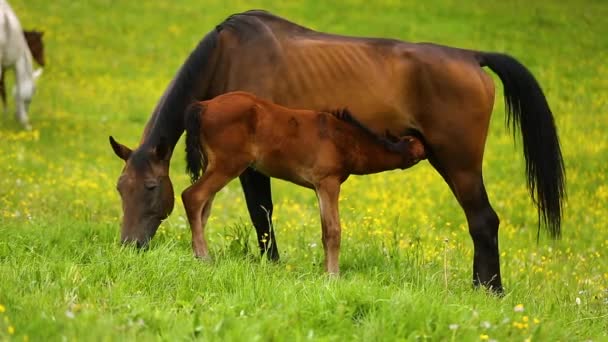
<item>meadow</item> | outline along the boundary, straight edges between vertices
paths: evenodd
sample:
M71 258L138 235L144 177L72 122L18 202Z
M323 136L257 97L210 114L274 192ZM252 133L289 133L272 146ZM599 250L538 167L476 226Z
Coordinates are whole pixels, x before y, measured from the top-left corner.
M44 29L47 63L29 112L34 130L22 131L13 117L14 102L9 100L9 114L0 120L0 340L152 340L341 341L345 340L542 341L608 341L608 63L608 3L600 0L554 1L352 0L320 3L316 1L209 1L11 0L11 4L25 28ZM472 49L510 53L528 67L542 85L556 120L566 164L568 196L560 241L553 241L541 232L537 242L537 216L526 188L521 140L505 128L502 87L496 75L497 97L484 159L484 176L491 203L501 219L499 237L505 297L499 298L471 287L472 246L463 212L441 177L424 161L412 169L350 179L344 184L340 203L343 229L340 279L330 279L323 273L319 215L314 192L274 179L275 227L282 261L272 264L259 256L239 183L233 182L217 196L206 234L215 261L203 264L192 257L189 229L178 193L188 185L182 142L177 145L170 171L177 195L174 212L162 225L147 252L119 246L120 199L114 185L124 163L114 156L107 139L110 134L129 147L137 145L148 117L173 75L199 40L230 14L260 7L317 30L352 35L389 37L412 41L427 41ZM7 82L10 90L14 80L10 73Z

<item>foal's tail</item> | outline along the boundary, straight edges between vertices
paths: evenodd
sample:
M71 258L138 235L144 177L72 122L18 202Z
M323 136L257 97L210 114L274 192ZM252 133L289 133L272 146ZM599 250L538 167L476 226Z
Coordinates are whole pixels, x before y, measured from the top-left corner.
M186 135L186 168L190 176L192 184L201 176L201 172L206 169L207 158L201 145L201 134L200 130L201 124L200 119L201 115L207 107L199 101L190 105L185 114L184 120Z
M545 226L553 238L559 237L565 191L565 170L557 132L552 113L540 86L528 69L515 59L507 55L494 53L478 53L479 66L487 66L498 75L503 84L507 116L506 117L507 125L511 127L514 133L518 131L522 133L528 187L533 201L538 209L539 222Z

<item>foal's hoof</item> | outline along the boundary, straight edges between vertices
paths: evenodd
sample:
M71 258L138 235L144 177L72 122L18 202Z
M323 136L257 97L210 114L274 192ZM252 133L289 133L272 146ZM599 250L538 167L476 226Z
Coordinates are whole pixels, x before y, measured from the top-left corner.
M339 271L334 271L336 272L328 272L327 274L328 278L333 279L338 279L340 276Z
M195 258L200 261L206 263L211 263L213 261L210 255L206 254L207 255L196 255L195 253Z

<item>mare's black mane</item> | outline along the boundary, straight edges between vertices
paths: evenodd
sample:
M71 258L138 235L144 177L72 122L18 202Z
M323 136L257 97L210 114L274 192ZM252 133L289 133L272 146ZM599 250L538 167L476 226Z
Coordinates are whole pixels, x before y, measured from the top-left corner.
M207 86L198 84L202 71L209 67L208 63L216 46L218 38L218 34L222 28L220 24L202 39L183 64L165 91L153 112L151 120L148 124L150 129L143 145L147 147L154 147L160 142L164 140L170 148L174 147L182 133L184 129L184 122L183 115L188 105L195 100L204 100L207 96ZM140 152L136 150L136 155ZM201 86L199 90L197 86Z

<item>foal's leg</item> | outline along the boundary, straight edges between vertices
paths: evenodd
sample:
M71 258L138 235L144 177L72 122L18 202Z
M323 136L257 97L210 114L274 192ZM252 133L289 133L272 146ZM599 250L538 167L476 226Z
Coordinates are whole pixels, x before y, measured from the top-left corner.
M273 202L272 204L270 178L248 167L240 176L240 180L245 196L247 206L250 217L256 230L259 247L262 255L266 253L269 260L279 260L279 253L272 224Z
M341 239L341 229L338 204L340 188L340 182L335 179L325 179L316 186L316 192L318 200L321 217L322 231L322 238L325 255L325 270L332 275L339 275L339 255Z
M208 247L204 235L204 229L211 210L212 202L215 194L225 186L231 180L237 176L218 172L209 167L200 179L195 183L182 192L182 198L191 229L192 235L192 245L193 251L196 257L204 259L209 259Z
M201 217L200 224L190 227L194 227L194 229L191 229L192 233L192 245L193 251L196 257L206 260L210 259L208 251L208 247L206 241L204 237L204 229L210 215L212 205L215 195L215 194L210 196L204 204L201 213Z

